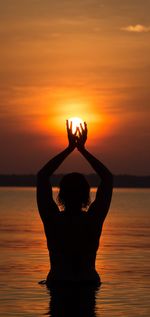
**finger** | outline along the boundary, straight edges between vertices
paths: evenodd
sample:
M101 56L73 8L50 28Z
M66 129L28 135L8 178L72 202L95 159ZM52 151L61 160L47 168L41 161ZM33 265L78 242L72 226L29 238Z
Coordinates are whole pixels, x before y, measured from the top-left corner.
M87 124L88 123L84 122L84 129L87 134Z
M80 130L80 129L78 130L79 134L79 138L83 137L82 136L82 134Z
M66 123L67 132L69 129L69 122L67 118Z
M70 129L72 133L72 120L70 123Z
M76 145L77 145L79 138L77 135L75 138Z
M76 126L75 136L80 133L78 132L80 131L78 126L77 128Z
M82 125L82 123L80 123L80 127L82 132L84 131L84 129Z
M77 126L76 128L76 132L75 130L74 136L76 136L79 128Z
M84 128L87 129L87 124L88 123L84 122Z

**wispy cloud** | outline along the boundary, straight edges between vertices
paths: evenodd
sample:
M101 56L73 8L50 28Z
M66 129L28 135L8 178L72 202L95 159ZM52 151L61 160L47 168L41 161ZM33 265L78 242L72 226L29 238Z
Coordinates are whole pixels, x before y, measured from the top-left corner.
M126 27L121 28L121 30L129 32L140 33L150 32L150 26L146 26L139 24L135 25L130 25Z

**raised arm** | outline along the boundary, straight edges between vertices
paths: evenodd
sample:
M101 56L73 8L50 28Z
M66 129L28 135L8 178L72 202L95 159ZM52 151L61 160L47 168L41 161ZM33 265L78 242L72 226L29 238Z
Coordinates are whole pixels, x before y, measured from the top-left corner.
M67 122L67 129L69 144L67 148L57 155L48 161L40 170L37 174L37 203L40 215L43 222L49 217L53 215L59 211L57 205L53 199L52 191L52 187L50 181L50 177L61 164L65 159L74 149L76 145L75 142L76 136L77 135L72 133L72 123L69 129L68 120Z
M77 147L80 152L90 164L95 171L98 175L100 179L100 183L97 190L96 197L94 201L91 205L88 212L91 213L97 217L103 223L104 220L108 212L111 200L112 195L113 183L113 177L111 173L106 166L85 149L85 144L87 137L87 127L85 122L84 130L81 126L82 132L79 132L79 138L77 142Z

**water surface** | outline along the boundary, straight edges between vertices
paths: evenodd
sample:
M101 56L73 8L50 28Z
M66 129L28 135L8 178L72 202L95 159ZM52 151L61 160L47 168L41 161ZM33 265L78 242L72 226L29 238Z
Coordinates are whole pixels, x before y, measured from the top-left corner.
M57 297L58 301L55 302L55 296L48 291L45 286L38 285L38 281L45 278L49 268L49 261L43 227L38 214L36 205L34 188L0 188L0 316L35 316L52 315L52 317L64 316L62 309L65 301L69 298L68 305L70 312L70 316L73 316L78 298L82 297L82 301L89 303L89 311L80 315L103 317L119 317L123 316L134 317L150 317L150 311L150 214L150 189L115 189L111 207L103 228L100 248L98 252L96 266L102 280L102 284L99 290L93 295L92 293L80 294L80 290L74 290L69 294L59 293ZM94 198L95 190L92 189L92 194ZM55 306L60 309L56 313ZM72 297L76 298L76 301L72 301ZM55 197L57 190L55 189Z

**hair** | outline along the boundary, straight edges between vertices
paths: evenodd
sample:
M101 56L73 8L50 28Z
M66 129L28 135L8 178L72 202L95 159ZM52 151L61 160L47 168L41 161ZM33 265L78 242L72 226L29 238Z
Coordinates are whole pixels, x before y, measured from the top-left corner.
M90 188L89 184L86 179L83 175L79 173L74 172L66 175L62 178L60 182L59 187L58 201L61 206L66 207L66 205L78 206L82 208L86 208L90 203Z

